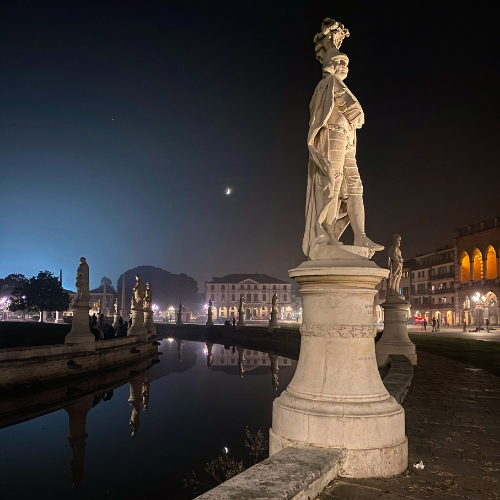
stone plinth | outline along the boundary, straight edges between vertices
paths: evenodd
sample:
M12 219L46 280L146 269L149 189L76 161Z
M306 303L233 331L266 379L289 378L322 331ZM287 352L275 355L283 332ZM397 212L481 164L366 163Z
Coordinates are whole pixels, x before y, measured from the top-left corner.
M127 332L127 336L138 336L141 341L146 341L148 338L148 334L144 324L144 311L141 309L134 309L133 307L131 311L132 315L132 323L130 327Z
M279 329L280 327L278 320L278 314L277 310L273 309L271 309L271 315L269 324L268 328L268 332L272 332L276 329Z
M345 477L382 477L400 474L407 468L408 462L404 410L386 390L379 375L375 354L373 318L373 301L376 291L375 286L389 273L359 254L347 259L311 260L290 271L289 275L300 284L303 304L303 322L301 328L301 350L295 375L286 390L273 402L273 418L270 433L270 456L289 446L302 445L336 449L344 453L340 474Z
M113 322L112 326L115 331L115 335L117 335L119 331L120 326L119 322L120 314L115 313L113 317Z
M77 304L72 307L73 311L72 326L71 331L65 336L65 344L78 344L81 351L92 351L96 350L96 344L94 335L91 333L89 323L89 304Z
M211 309L209 307L207 318L206 326L214 326L213 317L213 313Z
M388 362L390 354L399 355L404 355L408 357L414 366L417 364L417 358L415 345L411 341L408 336L407 325L407 312L409 308L409 304L398 294L393 292L388 295L386 301L380 305L384 310L384 330L381 338L375 346L377 362L378 366L384 366Z
M182 317L182 313L177 313L177 318L176 325L183 325Z
M144 313L144 325L147 332L148 336L156 336L156 328L153 319L153 315L154 315L153 311L149 310L145 310Z

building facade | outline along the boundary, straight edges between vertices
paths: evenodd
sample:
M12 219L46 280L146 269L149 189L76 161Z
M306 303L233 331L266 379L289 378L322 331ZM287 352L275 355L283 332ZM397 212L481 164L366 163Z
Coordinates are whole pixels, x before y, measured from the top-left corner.
M425 318L429 323L434 318L444 324L452 325L457 323L455 311L455 291L454 287L455 277L455 269L454 248L448 245L431 253L417 256L411 269L411 306L412 316Z
M281 319L291 319L292 309L292 297L291 284L268 275L254 273L256 274L232 274L222 277L215 277L209 282L205 282L206 301L213 300L213 319L237 317L240 298L242 296L245 303L245 319L268 319L272 303L272 297L276 292L278 296L278 309Z
M455 230L454 246L455 262L455 314L458 322L465 322L469 325L482 325L488 319L491 325L499 325L498 302L498 297L500 293L500 280L499 276L500 262L500 216L492 219L461 228Z

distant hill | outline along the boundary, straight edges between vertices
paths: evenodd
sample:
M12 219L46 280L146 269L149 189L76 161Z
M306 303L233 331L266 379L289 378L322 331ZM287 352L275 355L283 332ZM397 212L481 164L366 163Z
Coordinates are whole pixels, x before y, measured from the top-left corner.
M193 302L197 303L197 297L198 289L197 282L191 277L183 273L179 274L174 274L160 268L152 266L139 266L125 272L126 308L130 307L130 302L132 295L132 289L135 283L135 277L138 273L145 289L147 282L151 283L153 294L153 302L159 306L160 310L164 310L170 306L177 308L180 301L184 303ZM117 283L117 291L119 299L121 305L122 283L123 274L119 276Z

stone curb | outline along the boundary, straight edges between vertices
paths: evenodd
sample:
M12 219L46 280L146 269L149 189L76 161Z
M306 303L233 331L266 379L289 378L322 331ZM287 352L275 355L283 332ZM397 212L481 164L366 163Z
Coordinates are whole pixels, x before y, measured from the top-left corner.
M394 397L399 404L402 404L409 390L413 376L413 366L410 360L404 355L389 355L390 365L390 371L383 380L383 382L390 395Z
M260 463L248 469L197 498L199 500L226 500L230 499L247 500L305 500L316 497L329 483L338 476L340 462L344 455L340 450L298 446L296 447L288 447Z

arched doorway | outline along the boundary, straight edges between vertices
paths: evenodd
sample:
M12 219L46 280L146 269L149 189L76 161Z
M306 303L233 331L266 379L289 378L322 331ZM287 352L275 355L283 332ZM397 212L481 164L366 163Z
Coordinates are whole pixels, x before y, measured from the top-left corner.
M251 317L251 311L248 307L246 310L246 319L250 319Z
M235 306L231 306L229 309L229 315L231 318L234 317L238 317L238 310Z
M434 317L435 315L436 320L440 322L441 324L442 322L442 316L440 311L436 311Z
M219 308L219 317L222 318L227 318L227 308L224 306L223 306Z
M259 317L262 319L267 319L269 316L269 312L267 307L266 306L262 306L260 309L260 312Z
M463 251L460 262L461 264L461 280L462 282L466 282L470 281L470 261L468 253Z
M473 277L474 281L478 281L482 279L483 279L483 269L482 254L479 249L475 248L473 255Z
M496 253L493 247L490 245L487 250L486 259L486 279L493 279L497 277L497 264Z
M446 314L446 321L448 325L452 325L453 323L453 314L451 310L448 310Z
M472 323L472 319L471 302L469 297L467 296L466 295L462 304L462 321L465 321L468 326Z
M485 309L485 318L488 318L490 322L490 325L499 325L498 304L498 299L495 293L490 291L486 294Z
M253 308L253 318L257 318L259 317L258 314L257 308Z

